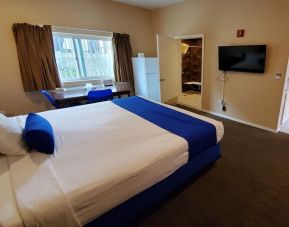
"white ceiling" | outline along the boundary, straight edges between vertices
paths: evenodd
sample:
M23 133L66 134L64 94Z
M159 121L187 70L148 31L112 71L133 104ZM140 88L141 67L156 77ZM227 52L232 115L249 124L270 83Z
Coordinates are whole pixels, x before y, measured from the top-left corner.
M122 3L136 6L148 9L155 9L171 5L171 4L175 4L183 1L185 0L113 0L113 1Z

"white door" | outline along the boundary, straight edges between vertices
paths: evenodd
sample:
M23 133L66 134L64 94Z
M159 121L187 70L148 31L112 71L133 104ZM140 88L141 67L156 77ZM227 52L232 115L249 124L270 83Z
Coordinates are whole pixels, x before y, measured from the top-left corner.
M180 44L180 40L175 39L167 36L157 35L157 50L159 61L159 66L160 72L159 76L160 84L160 93L161 101L164 102L173 99L177 97L181 94L181 67Z
M287 91L285 95L284 108L282 122L282 124L287 123L287 122L289 119L289 91Z
M286 72L285 79L284 84L285 82L284 86L285 90L284 89L285 94L284 101L283 105L284 105L283 109L283 113L281 123L282 124L288 121L286 120L289 120L289 58L288 60L287 70Z

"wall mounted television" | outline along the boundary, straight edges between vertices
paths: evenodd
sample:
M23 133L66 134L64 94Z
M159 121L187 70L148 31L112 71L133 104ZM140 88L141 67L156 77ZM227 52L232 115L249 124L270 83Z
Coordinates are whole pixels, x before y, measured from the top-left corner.
M218 52L219 56L219 70L226 71L250 72L255 73L264 73L265 69L266 51L266 45L246 45L242 46L219 46Z

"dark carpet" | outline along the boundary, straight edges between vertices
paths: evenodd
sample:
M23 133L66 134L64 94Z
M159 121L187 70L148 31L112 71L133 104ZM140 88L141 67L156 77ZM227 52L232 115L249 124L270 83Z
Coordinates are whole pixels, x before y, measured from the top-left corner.
M202 113L223 122L225 130L225 135L221 142L222 158L206 171L197 179L190 182L181 190L176 193L167 201L160 206L156 208L139 223L139 227L166 226L224 227L228 226L237 227L273 227L277 226L284 227L289 226L289 135L282 133L276 134L259 129L207 114Z

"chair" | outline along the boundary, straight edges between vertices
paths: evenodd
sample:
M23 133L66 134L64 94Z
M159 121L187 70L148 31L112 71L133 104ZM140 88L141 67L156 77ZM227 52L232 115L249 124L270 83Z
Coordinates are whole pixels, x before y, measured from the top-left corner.
M113 96L112 91L111 89L106 89L104 90L95 90L89 91L87 97L88 103L92 103L105 101L112 100Z
M45 90L42 90L41 93L42 94L46 97L51 104L57 109L70 107L77 106L85 104L79 101L73 101L63 102L60 104L58 104L55 100L53 96L51 96L51 94Z
M60 107L55 101L55 100L51 95L50 93L45 90L41 90L41 94L43 94L53 106L57 109L61 108Z

